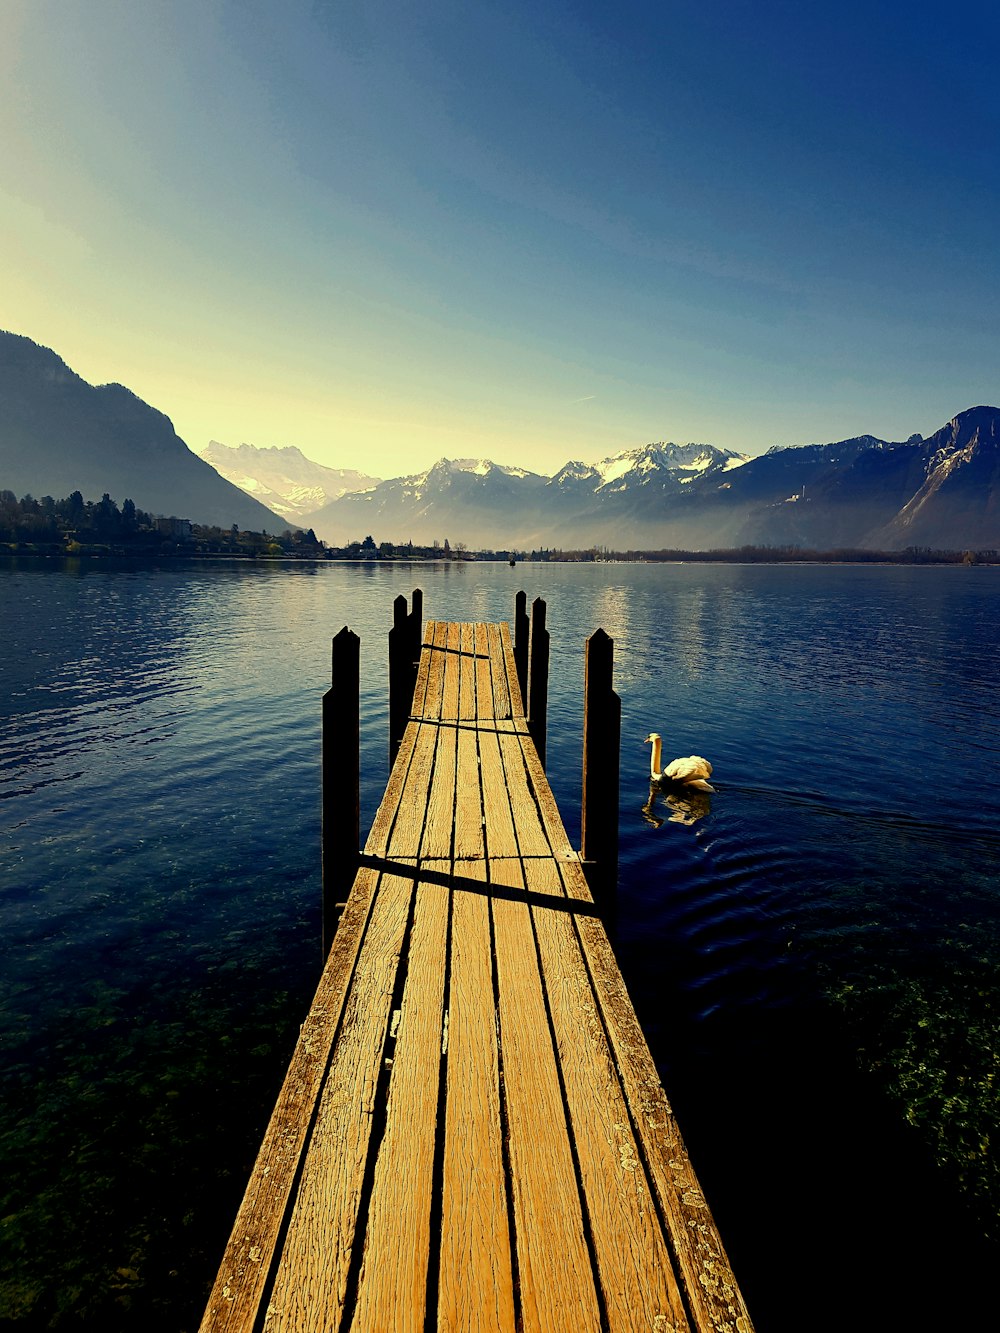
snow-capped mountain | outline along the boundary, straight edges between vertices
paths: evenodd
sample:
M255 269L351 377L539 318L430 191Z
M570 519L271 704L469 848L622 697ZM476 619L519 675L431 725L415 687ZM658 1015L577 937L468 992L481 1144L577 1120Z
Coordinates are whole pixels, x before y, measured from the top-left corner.
M601 479L596 492L622 491L639 486L666 488L688 484L698 478L728 471L749 461L746 455L704 444L677 445L671 442L659 442L624 451L603 460L595 468Z
M425 472L380 483L361 494L347 494L307 518L319 536L337 545L371 532L380 540L427 542L444 538L476 548L587 547L601 544L618 549L702 549L745 545L791 545L827 549L843 546L899 548L911 545L990 549L1000 546L999 410L977 407L961 414L927 441L916 435L901 443L866 435L831 443L773 449L756 458L702 444L652 443L623 451L594 464L572 459L551 477L479 459L441 460Z
M378 479L350 469L331 468L309 460L294 446L258 447L245 443L233 448L213 440L201 455L219 474L292 523L299 524L305 516L349 492L363 490L376 484Z
M745 455L707 445L660 442L622 451L593 465L572 459L552 477L482 459L442 459L425 472L387 481L360 495L346 496L307 518L318 534L333 542L347 541L359 526L398 534L393 540L428 541L446 536L480 546L506 547L576 542L586 523L603 532L609 523L616 525L630 509L655 509L657 495L680 493L692 481L722 474L749 461Z
M441 459L424 472L384 481L362 493L347 494L308 516L308 523L322 539L339 544L354 539L355 531L390 533L393 542L427 543L445 538L479 548L490 546L509 547L525 529L522 517L525 509L534 510L548 478L521 468L503 466L486 459Z
M899 443L864 434L832 443L776 448L756 458L704 444L647 443L592 463L570 460L553 476L477 458L443 459L418 474L381 481L352 470L314 464L296 448L229 448L214 441L200 459L177 438L168 418L119 385L90 386L52 352L20 336L0 332L0 486L24 494L63 496L78 488L90 499L106 492L156 513L276 532L283 522L312 526L320 537L338 546L371 533L379 542L431 544L435 539L475 549L586 548L693 550L748 545L901 549L909 546L983 550L1000 549L1000 409L986 405L965 410L928 438L914 435Z

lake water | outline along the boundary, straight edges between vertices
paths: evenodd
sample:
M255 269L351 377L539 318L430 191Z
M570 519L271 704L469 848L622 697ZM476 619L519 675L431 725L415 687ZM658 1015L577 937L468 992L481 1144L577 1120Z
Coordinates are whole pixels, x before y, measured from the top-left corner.
M623 717L620 886L613 928L619 960L759 1331L971 1327L992 1295L999 1193L995 1158L1000 997L999 569L671 565L379 565L131 564L93 561L61 566L9 563L0 572L3 648L0 666L0 1057L3 1074L0 1329L194 1330L320 967L319 720L332 635L346 623L362 637L363 832L375 811L387 773L386 639L394 596L421 586L429 619L510 620L517 589L546 599L552 644L547 769L569 831L578 838L584 639L600 625L614 638ZM649 807L647 731L662 732L668 757L701 752L713 761L718 792L696 823L673 821L661 798Z

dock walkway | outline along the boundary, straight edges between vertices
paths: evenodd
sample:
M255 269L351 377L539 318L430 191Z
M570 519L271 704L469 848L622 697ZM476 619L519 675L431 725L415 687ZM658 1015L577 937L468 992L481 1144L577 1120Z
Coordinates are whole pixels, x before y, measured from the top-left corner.
M411 716L316 993L252 1175L202 1324L203 1333L479 1330L522 1330L543 1333L637 1330L751 1333L751 1322L688 1159L617 966L527 729L507 625L428 623Z

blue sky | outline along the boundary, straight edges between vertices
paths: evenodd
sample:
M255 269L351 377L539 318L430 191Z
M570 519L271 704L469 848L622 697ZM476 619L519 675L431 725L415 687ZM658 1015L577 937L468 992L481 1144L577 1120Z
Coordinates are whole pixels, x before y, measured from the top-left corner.
M892 439L933 431L963 407L1000 401L1000 105L992 72L1000 20L987 4L673 2L598 4L289 0L2 0L0 10L0 325L50 346L90 382L121 381L169 415L188 444L296 445L317 461L393 476L447 456L488 456L546 471L652 440L704 441L749 452L870 432Z

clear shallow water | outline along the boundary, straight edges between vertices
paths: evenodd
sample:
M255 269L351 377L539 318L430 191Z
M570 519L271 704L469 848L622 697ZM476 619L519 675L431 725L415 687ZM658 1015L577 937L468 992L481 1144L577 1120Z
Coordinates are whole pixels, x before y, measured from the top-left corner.
M319 712L332 636L345 622L362 636L363 824L373 816L386 776L386 639L393 597L420 585L429 618L510 619L516 589L546 598L552 642L547 769L571 834L579 806L583 639L600 624L616 639L616 686L623 699L620 890L615 922L618 955L759 1329L954 1327L984 1299L996 1250L976 1248L1000 1198L986 1137L996 1133L997 1000L1000 996L1000 716L996 688L1000 570L727 566L382 566L110 565L18 566L0 571L4 643L0 700L0 1032L3 1081L0 1327L194 1328L319 968ZM648 730L661 731L669 754L708 754L719 786L706 815L690 827L671 821L660 797L648 812Z

